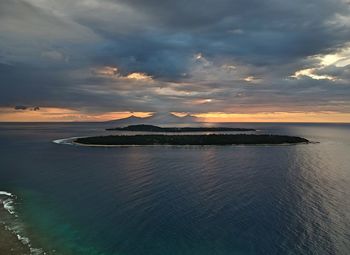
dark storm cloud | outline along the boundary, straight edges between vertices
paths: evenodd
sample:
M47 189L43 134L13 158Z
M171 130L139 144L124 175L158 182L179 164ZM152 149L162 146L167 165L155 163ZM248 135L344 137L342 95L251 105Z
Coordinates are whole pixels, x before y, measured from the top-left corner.
M136 0L43 1L39 0L2 0L0 6L0 106L34 105L80 109L87 111L155 111L160 110L197 112L218 111L249 111L264 107L305 110L333 110L349 112L349 74L347 66L321 65L321 61L316 55L336 54L347 48L350 41L350 26L349 3L339 0L282 1L278 0L259 1L229 0L204 1ZM127 78L130 73L143 73L154 78L151 80L137 80ZM312 76L303 75L291 78L297 71L312 68ZM107 67L117 68L117 71L101 75L97 70ZM327 76L338 78L333 80L321 78Z
M153 25L163 28L166 32L175 33L179 32L188 33L193 37L195 49L200 48L208 55L214 56L220 53L237 55L248 59L265 55L272 59L282 57L302 57L332 50L349 40L348 27L338 26L326 24L335 18L335 14L342 15L348 15L349 8L348 4L342 1L336 1L314 0L305 2L300 0L294 1L283 1L275 0L261 1L257 0L249 1L240 0L232 1L228 0L208 1L156 1L129 0L122 2L148 14L153 20ZM257 59L258 63L266 61Z

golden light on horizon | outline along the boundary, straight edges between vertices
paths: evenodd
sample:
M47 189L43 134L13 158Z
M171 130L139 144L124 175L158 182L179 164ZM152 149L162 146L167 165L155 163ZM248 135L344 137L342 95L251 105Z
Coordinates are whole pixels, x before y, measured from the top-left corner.
M86 113L75 110L63 108L47 107L41 107L39 111L25 110L15 110L12 108L5 107L7 108L0 108L0 122L67 122L86 121L84 122L93 121L105 121L124 118L128 117L132 115L138 117L145 117L149 116L152 112L117 112L95 113Z
M350 123L350 113L344 113L331 111L315 112L279 112L244 113L233 113L217 112L199 113L171 112L178 116L185 116L189 114L193 116L198 117L200 122L285 122L316 122ZM93 122L113 120L125 118L133 116L144 118L153 114L153 112L116 112L94 113L87 113L65 108L43 107L36 111L30 110L17 110L7 107L5 108L0 108L0 122L75 122L79 121L86 122Z
M345 123L350 123L350 113L330 112L323 111L325 112L273 112L251 113L232 113L214 112L210 113L194 114L194 116L201 118L205 122L313 122L318 123L322 122Z

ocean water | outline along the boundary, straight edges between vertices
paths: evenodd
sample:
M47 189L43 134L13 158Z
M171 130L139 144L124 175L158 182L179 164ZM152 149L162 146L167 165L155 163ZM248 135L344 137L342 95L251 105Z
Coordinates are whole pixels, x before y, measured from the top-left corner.
M31 246L32 254L95 255L171 255L294 254L350 254L350 124L242 124L233 126L258 128L258 133L268 133L297 135L319 143L303 145L283 146L198 146L174 147L170 146L99 148L83 147L52 143L55 139L104 133L103 126L96 124L10 124L2 123L0 129L0 200L5 202L7 215L0 214L0 222L20 236L23 243Z

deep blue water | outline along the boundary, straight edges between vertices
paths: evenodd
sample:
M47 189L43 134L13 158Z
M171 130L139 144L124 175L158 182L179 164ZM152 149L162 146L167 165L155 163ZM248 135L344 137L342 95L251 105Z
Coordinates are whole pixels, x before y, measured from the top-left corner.
M258 128L260 133L271 133L297 135L320 143L315 144L288 146L235 146L141 147L95 148L54 144L51 140L68 137L103 133L103 128L97 124L0 124L0 190L16 194L15 208L18 219L23 224L21 231L31 239L32 246L43 248L47 254L74 254L141 255L270 254L350 254L350 125L340 124L246 124L242 126Z

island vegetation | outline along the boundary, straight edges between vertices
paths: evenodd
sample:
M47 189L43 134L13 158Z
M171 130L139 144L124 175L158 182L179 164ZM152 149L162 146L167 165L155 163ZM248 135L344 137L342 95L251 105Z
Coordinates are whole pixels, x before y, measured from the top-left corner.
M112 131L131 131L150 132L218 132L239 131L256 131L255 129L249 128L241 128L219 127L161 127L153 125L139 124L141 125L130 125L126 127L123 127L109 128L105 130Z
M307 139L299 137L278 135L255 135L239 134L235 135L223 134L212 134L210 135L119 135L101 136L77 138L74 142L78 144L89 145L99 145L103 146L120 145L250 145L269 144L273 145L280 144L288 144L309 143Z

